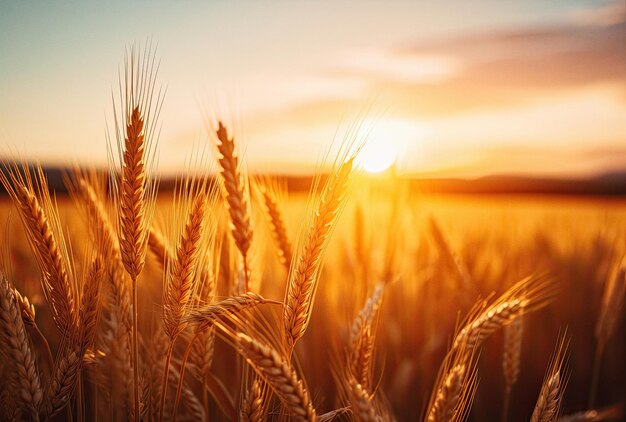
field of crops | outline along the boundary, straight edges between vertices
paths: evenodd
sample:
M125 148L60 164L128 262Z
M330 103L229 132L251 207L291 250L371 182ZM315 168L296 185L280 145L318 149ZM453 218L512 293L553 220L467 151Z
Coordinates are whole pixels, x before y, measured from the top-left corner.
M365 177L354 182L325 254L325 263L316 279L318 287L309 325L296 347L290 365L319 416L333 410L348 408L352 403L346 374L354 358L350 342L359 316L375 294L377 306L367 332L372 345L367 378L371 408L390 418L392 413L400 420L413 420L427 416L429 399L436 386L437 376L458 330L479 300L497 297L526 276L537 276L558 289L541 308L510 321L522 321L521 342L513 353L517 370L512 380L509 420L530 419L558 340L563 337L569 343L562 372L563 414L586 410L599 338L595 334L604 308L603 293L612 277L623 287L624 274L619 265L625 248L626 203L620 200L536 197L433 196L407 190L401 180L375 181L375 190ZM201 336L202 344L191 352L178 419L226 419L242 409L253 389L261 384L263 417L291 414L288 406L279 402L269 379L257 376L237 356L235 338L225 333L242 332L280 351L284 340L282 306L271 303L224 317L225 332ZM112 280L103 277L100 294L101 313L92 345L86 349L84 363L59 408L67 404L89 421L94 416L124 418L132 408L132 376L127 338L120 332ZM153 411L145 410L151 417L158 418L158 400L168 338L163 332L163 286L171 281L157 255L149 252L138 286L139 348L142 390ZM53 350L55 371L66 356L67 340L58 332L40 285L42 275L20 223L19 212L5 198L0 209L3 223L5 274L12 285L35 306L35 322ZM468 420L494 420L500 418L507 382L503 366L506 354L505 333L518 325L509 324L504 330L497 326L470 358L476 384L469 385L474 397L465 399ZM249 290L271 300L282 303L288 283L288 268L273 237L273 225L262 195L252 195L252 235ZM195 286L185 314L191 314L206 303L220 303L238 292L238 249L226 227L228 215L215 197L212 211L207 210L207 224L213 227L212 259L207 263L216 295L201 296L203 288ZM98 252L92 221L69 198L59 197L60 226L71 245L77 292L83 290L90 261ZM601 360L596 405L617 415L624 390L624 341L619 334L620 314L615 315L617 327L607 334ZM298 246L298 235L308 228L306 194L281 195L279 204L288 241ZM40 387L50 386L51 369L39 337L25 320ZM170 418L181 361L194 324L179 334L171 365L170 391L165 410ZM164 234L175 233L174 198L166 194L157 203L153 226ZM10 383L3 385L5 405L19 403ZM221 397L201 372L207 370L224 391ZM181 240L166 235L168 252ZM13 365L2 365L5 380L9 380ZM270 183L272 194L279 194L280 183ZM114 263L104 265L105 275Z
M369 176L360 169L358 129L326 157L327 174L311 180L311 193L287 192L286 181L247 173L242 147L228 123L209 119L206 142L212 154L194 153L172 192L160 192L154 158L161 96L155 87L154 56L141 59L131 50L115 108L116 125L110 129L110 172L75 169L66 175L67 196L50 191L43 170L22 165L10 159L3 161L0 182L8 195L1 199L0 308L0 416L7 420L225 420L490 421L576 421L623 420L625 383L623 313L626 277L626 199L602 198L434 195L424 193L415 182L388 174Z

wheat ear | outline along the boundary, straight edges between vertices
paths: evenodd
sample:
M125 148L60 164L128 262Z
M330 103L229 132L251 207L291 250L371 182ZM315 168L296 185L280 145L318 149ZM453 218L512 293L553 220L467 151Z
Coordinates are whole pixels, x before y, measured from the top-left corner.
M35 306L30 302L28 298L20 293L17 289L13 288L13 292L17 303L21 310L22 319L25 325L34 331L44 348L48 362L49 368L52 368L54 363L50 346L48 341L37 325L35 318L36 314Z
M30 341L27 334L22 317L22 311L16 300L14 292L4 274L0 273L0 340L0 348L8 360L6 364L7 368L13 368L16 374L17 386L19 390L14 394L20 405L32 418L36 418L43 396L38 372L35 357L31 349Z
M245 310L262 304L269 303L279 304L279 302L271 301L253 293L246 293L246 294L230 297L219 302L191 311L188 316L184 317L182 322L195 325L195 332L187 348L182 362L176 397L174 404L174 416L176 411L181 394L187 361L193 349L193 345L198 338L205 332L211 329L218 321L228 319Z
M106 275L111 294L109 300L117 323L121 323L122 327L130 333L131 327L130 316L130 297L126 280L124 276L125 269L123 265L117 235L109 217L103 198L102 188L96 175L83 174L79 172L75 177L75 186L71 187L75 191L75 195L79 203L86 208L90 223L90 227L94 232L100 258L100 263L107 262L112 263L104 269L102 276Z
M36 325L35 320L36 315L36 311L34 305L30 302L28 298L20 293L17 289L13 288L13 292L15 296L15 299L21 310L21 313L24 324L33 327Z
M95 258L89 268L88 273L83 288L81 307L79 313L79 356L82 358L88 349L93 347L98 324L101 306L100 295L101 282L104 275L104 268L100 258Z
M172 269L167 278L168 282L164 290L164 328L170 339L174 339L182 330L181 320L192 295L198 262L200 256L199 249L203 226L205 207L207 202L205 194L199 194L194 201L178 244L175 257L168 265Z
M63 356L55 365L51 380L46 392L46 398L42 412L45 419L49 419L63 409L68 403L75 390L82 360L77 351L67 348Z
M356 379L349 377L348 382L348 394L350 399L352 414L357 421L364 422L382 422L383 418L378 413L375 408L373 394L370 394L365 387L358 383Z
M446 376L443 383L438 390L433 403L428 413L427 422L447 422L452 420L456 413L457 409L463 390L464 379L466 370L466 366L461 364L452 368Z
M560 400L561 388L561 377L558 371L549 378L543 386L541 392L531 419L531 422L551 422L557 420Z
M523 322L524 319L522 315L504 328L504 335L503 370L505 381L505 386L503 412L502 420L505 422L508 417L508 410L512 387L517 381L519 375L520 369L521 347L524 327Z
M205 193L199 193L194 200L179 240L174 259L167 263L166 284L164 288L163 301L164 305L163 314L165 332L170 339L165 362L161 394L161 401L159 415L159 420L162 420L167 390L168 376L171 357L175 340L184 327L181 320L187 308L194 289L194 279L199 256L199 248L202 235L205 208L207 200Z
M64 335L71 335L76 325L75 293L73 287L73 282L68 271L69 265L53 229L53 223L49 218L56 219L56 212L49 197L46 180L42 170L38 167L35 174L35 186L28 169L25 170L26 176L21 176L17 168L9 169L8 176L0 171L0 181L3 185L19 209L20 217L26 230L28 239L42 273L42 287L56 325ZM42 203L35 193L36 185L42 197Z
M261 386L261 381L259 379L255 378L251 386L244 399L240 412L240 420L243 422L262 422L264 413L263 392Z
M193 344L193 349L190 356L190 360L193 365L193 372L197 379L202 382L210 371L214 356L215 342L215 328L210 328L201 332L196 334L196 340ZM214 264L208 261L205 265L201 272L200 278L201 286L196 292L196 303L201 303L204 301L208 303L212 302L215 296L217 287L215 277ZM206 389L203 389L203 402L206 408L208 405L208 395Z
M100 259L96 258L89 267L83 289L79 319L78 336L72 340L71 344L65 347L61 359L56 363L52 374L52 378L46 392L46 397L43 414L46 418L50 418L64 408L68 403L77 387L83 362L83 358L88 349L93 346L100 310L100 285L104 272Z
M367 301L353 322L350 332L350 341L348 355L347 366L350 372L350 376L354 377L355 381L369 392L372 388L372 377L375 339L376 337L375 324L383 299L384 284L381 283L376 286L372 295Z
M280 262L289 272L292 258L292 246L277 196L273 190L267 186L263 186L261 189L264 204L271 228L272 236L278 248L278 253Z
M566 335L563 335L557 344L556 350L550 364L531 418L531 422L554 422L558 419L562 398L566 384L566 378L564 375L564 365L566 358L568 346Z
M463 346L474 347L480 346L485 339L499 329L509 324L526 313L547 306L555 293L555 285L548 280L538 277L529 277L520 281L508 290L492 304L479 312L465 324L455 337L452 350L457 350Z
M228 135L227 130L220 120L216 133L218 141L217 148L220 155L219 161L220 173L223 184L225 197L228 205L228 209L231 223L231 233L236 245L242 256L243 260L244 279L243 292L248 291L249 271L249 252L253 235L249 205L249 200L244 179L239 167L239 160L235 152L235 146L234 139Z
M269 346L242 333L237 333L236 338L240 352L247 360L255 371L265 380L289 411L295 420L317 421L317 417L308 392L294 370L281 354Z
M625 256L605 285L600 313L596 324L595 333L596 338L599 343L605 343L612 335L615 331L620 314L623 307L626 282L626 256Z
M472 279L467 268L460 258L453 250L435 218L431 216L429 219L429 230L441 257L448 267L455 272L463 288L468 289L473 287Z
M138 107L134 107L126 124L126 137L124 143L122 177L120 189L119 212L120 225L119 240L123 265L133 281L137 279L144 265L145 247L147 240L147 225L145 220L147 203L146 199L147 181L144 152L144 120Z
M286 344L288 349L292 350L298 340L303 336L309 321L318 281L318 274L322 266L324 252L333 228L346 197L350 180L352 174L354 158L351 158L342 164L336 173L330 178L325 187L319 204L304 240L303 248L295 265L290 273L286 294L283 320Z
M109 318L104 319L105 327L101 336L100 347L104 355L97 359L99 374L110 381L110 387L116 379L116 390L111 399L117 405L116 397L125 397L128 385L117 380L128 380L128 375L132 370L129 357L130 349L129 345L132 329L131 299L127 279L127 273L123 264L117 235L105 206L102 180L95 174L77 172L73 187L75 195L81 206L85 207L94 236L100 258L93 262L84 288L82 313L89 318L81 318L83 331L80 335L83 350L91 346L98 322L99 309L108 302L110 313ZM102 296L102 283L105 279L109 288L108 301ZM99 306L94 307L94 302L100 302ZM107 263L106 269L102 263Z
M77 182L81 203L85 205L91 222L90 226L95 232L96 241L101 247L100 252L104 260L110 259L116 262L121 262L121 254L116 234L102 199L101 195L92 182L85 175L79 175Z
M600 312L596 323L595 330L596 343L591 384L588 403L589 408L594 408L600 375L602 361L602 357L606 343L614 332L622 312L626 290L626 256L624 256L605 284Z
M467 344L456 350L452 349L443 361L427 407L425 420L429 422L459 422L465 420L473 400L477 385L477 368L475 356L475 348Z
M156 227L152 226L149 231L148 246L151 252L156 259L162 271L165 269L165 263L171 261L171 255L166 245L166 241L163 235Z
M216 322L220 320L224 320L233 315L241 312L247 309L263 304L281 304L278 302L266 299L254 293L248 293L236 296L233 296L211 304L190 311L188 316L184 317L182 321L196 326L196 332L200 332L210 328Z

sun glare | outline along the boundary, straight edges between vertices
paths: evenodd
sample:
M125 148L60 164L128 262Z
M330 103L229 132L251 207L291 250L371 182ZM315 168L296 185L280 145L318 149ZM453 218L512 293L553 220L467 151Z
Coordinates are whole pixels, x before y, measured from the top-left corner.
M417 144L421 142L425 135L423 125L415 122L410 122L400 119L384 119L380 120L366 121L362 124L360 136L361 134L365 140L365 144L359 152L356 159L357 162L364 171L374 174L383 172L393 166L402 163L398 163L408 151L414 149Z
M375 138L368 141L362 148L357 157L358 164L368 173L379 173L384 171L391 167L395 162L397 158L397 152L395 146L392 142L385 142L384 139L379 138Z

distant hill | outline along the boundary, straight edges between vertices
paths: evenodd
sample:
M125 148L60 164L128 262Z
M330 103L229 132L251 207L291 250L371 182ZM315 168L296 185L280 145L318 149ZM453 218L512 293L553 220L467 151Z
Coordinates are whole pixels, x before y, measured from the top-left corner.
M626 196L626 172L613 172L594 177L578 179L540 178L533 177L498 175L487 176L475 179L447 178L411 178L411 188L421 192L436 193L489 195L510 194L562 195L583 196ZM68 170L55 167L44 167L50 189L58 194L63 194L67 192L63 182L63 174ZM301 176L297 177L285 176L280 176L286 183L290 192L307 192L311 185L312 177ZM160 181L160 190L167 192L173 190L176 180L172 178L165 178ZM4 189L0 185L0 195L6 195ZM0 169L4 170L1 164Z
M496 175L473 179L420 179L418 182L421 189L433 193L438 192L472 194L534 194L557 195L581 195L604 196L626 196L626 172L624 173L612 173L584 179L559 179Z

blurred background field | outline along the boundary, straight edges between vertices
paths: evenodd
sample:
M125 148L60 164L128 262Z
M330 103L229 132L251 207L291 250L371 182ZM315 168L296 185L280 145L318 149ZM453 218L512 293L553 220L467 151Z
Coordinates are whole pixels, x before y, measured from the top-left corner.
M568 363L569 383L565 392L563 414L586 409L595 348L594 330L605 284L626 250L626 199L619 197L590 197L531 195L454 195L419 193L401 181L374 181L359 180L338 225L329 248L309 329L297 348L297 360L318 409L328 411L338 407L332 369L341 365L346 334L352 320L379 280L394 279L387 287L377 329L375 383L401 420L413 420L422 415L439 368L450 343L458 320L465 316L476 299L502 292L528 274L544 274L558 282L560 293L548 307L525 317L520 379L514 387L510 421L529 419L558 335L566 330L572 341ZM37 270L14 208L4 197L0 202L0 220L3 226L3 255L10 257L10 266L16 286L36 303L39 323L43 321L45 333L55 336L40 289ZM504 382L502 372L502 332L488 339L479 357L479 385L469 420L497 420L500 416ZM257 201L253 201L255 230L253 268L259 276L260 292L266 297L282 301L287 275L278 262L267 223ZM608 342L603 359L597 403L599 409L621 404L625 393L624 361L625 345L621 330ZM140 282L144 293L140 297L143 323L159 319L162 278L153 259L149 257L147 270ZM69 235L75 255L79 260L89 237L83 217L65 195L58 198L62 223ZM306 218L307 195L294 192L283 204L289 234L295 238ZM223 343L217 349L213 370L228 384L230 355ZM171 196L162 193L157 206L156 224L167 228ZM436 229L448 243L448 252L437 240ZM446 253L456 255L458 266L452 265Z

